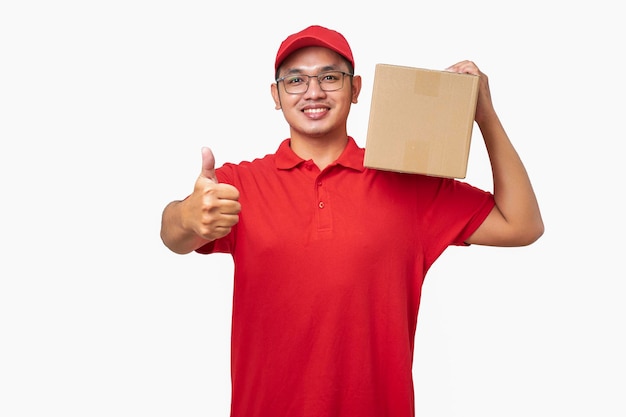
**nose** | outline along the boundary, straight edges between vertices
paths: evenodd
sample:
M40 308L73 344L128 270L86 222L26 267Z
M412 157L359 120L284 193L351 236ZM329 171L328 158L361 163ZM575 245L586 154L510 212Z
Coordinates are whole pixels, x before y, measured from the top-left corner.
M308 76L307 91L304 93L308 96L317 96L324 95L326 91L322 90L319 78L315 76ZM315 80L314 84L312 81Z

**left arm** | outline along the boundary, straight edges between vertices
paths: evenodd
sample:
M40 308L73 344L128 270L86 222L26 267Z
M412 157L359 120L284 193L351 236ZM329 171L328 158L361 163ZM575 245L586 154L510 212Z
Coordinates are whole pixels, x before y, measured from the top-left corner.
M493 105L487 76L471 61L462 61L448 68L449 71L479 75L479 93L475 118L483 137L491 164L493 179L493 191L496 205L482 224L465 242L469 244L496 246L523 246L531 244L541 237L544 231L544 226L538 203L526 169L503 127Z

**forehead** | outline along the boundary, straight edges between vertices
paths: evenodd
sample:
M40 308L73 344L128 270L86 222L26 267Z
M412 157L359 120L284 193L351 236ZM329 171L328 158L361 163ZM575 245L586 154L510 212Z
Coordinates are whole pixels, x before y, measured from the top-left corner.
M281 74L292 72L307 72L333 69L347 71L348 69L345 59L339 54L327 48L314 46L302 48L296 51L287 57L282 63L279 70Z

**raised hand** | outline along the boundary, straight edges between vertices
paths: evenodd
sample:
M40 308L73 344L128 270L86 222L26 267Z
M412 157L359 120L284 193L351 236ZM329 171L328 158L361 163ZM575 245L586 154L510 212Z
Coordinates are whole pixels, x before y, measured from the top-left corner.
M465 60L457 63L446 68L447 71L470 74L479 76L479 93L476 110L475 119L478 124L497 118L493 104L490 90L488 76L480 70L474 62L469 60Z
M182 224L185 229L191 230L197 235L208 241L217 239L230 233L232 227L238 223L241 206L239 202L239 191L232 185L218 183L215 171L215 158L210 148L202 147L202 167L201 172L195 183L194 191L182 204Z

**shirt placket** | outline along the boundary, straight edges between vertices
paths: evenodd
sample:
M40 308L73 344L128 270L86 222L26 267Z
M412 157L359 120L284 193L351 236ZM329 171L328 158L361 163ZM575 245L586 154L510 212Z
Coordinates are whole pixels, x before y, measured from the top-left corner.
M318 231L328 231L332 230L332 213L327 183L327 179L322 172L322 174L318 175L315 182L316 194L316 202L315 200L317 215L317 221Z

